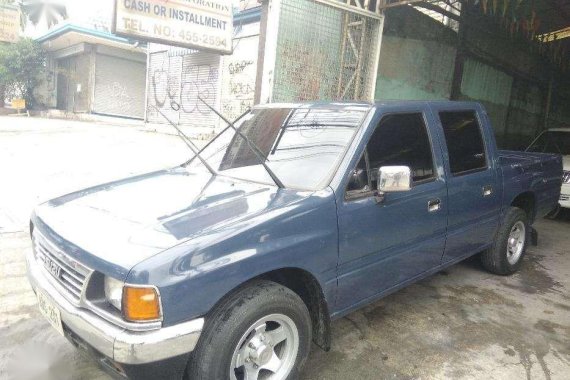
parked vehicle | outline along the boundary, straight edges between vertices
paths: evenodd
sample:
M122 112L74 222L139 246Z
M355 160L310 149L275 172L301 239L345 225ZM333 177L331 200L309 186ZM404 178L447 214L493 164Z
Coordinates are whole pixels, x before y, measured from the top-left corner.
M557 129L550 129L543 132L535 139L527 149L528 152L535 152L559 154L563 155L563 182L559 202L559 206L549 216L553 218L557 216L560 210L560 207L570 209L570 128L559 128Z
M553 210L559 199L562 174L561 155L498 151L487 114L480 104L445 102L391 102L373 104L343 103L257 106L235 123L239 133L229 126L188 162L175 168L142 175L71 193L38 206L30 221L34 249L27 258L30 281L38 296L41 311L57 330L77 346L91 351L108 370L128 377L214 379L296 378L309 352L311 340L327 351L330 347L330 321L480 252L483 266L496 275L512 275L522 264L533 221Z

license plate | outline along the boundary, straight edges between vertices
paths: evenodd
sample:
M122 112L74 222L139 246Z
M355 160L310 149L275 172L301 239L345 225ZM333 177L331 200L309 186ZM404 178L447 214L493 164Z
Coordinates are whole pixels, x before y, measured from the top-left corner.
M45 296L42 292L38 291L37 296L39 307L41 313L50 323L56 330L56 331L62 335L64 335L63 330L61 319L61 315L59 310L50 300L47 296Z

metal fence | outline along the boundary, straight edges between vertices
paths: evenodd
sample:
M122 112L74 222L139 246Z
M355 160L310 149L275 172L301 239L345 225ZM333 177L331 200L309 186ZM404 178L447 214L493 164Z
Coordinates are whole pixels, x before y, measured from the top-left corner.
M380 42L381 19L338 8L312 0L281 0L277 42L277 47L273 88L273 102L317 100L371 100L374 94Z

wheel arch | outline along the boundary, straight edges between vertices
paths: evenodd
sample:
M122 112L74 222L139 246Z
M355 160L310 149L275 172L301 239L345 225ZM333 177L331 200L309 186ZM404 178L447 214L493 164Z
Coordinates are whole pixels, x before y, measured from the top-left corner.
M220 305L227 299L242 289L260 280L272 281L286 287L296 293L302 300L309 311L311 317L313 336L313 342L325 351L329 351L331 346L330 317L329 308L320 283L314 275L304 269L293 267L287 267L274 270L258 275L239 285L230 291L219 300L211 310L215 310Z
M511 203L511 207L517 207L523 210L526 214L528 218L529 224L532 224L535 219L536 215L536 197L533 191L528 191L520 194L515 197Z

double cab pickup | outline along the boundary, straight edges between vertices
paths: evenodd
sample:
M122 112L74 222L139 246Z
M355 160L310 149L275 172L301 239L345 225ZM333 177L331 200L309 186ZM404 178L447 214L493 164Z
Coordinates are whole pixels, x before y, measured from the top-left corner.
M33 248L27 256L29 280L37 295L42 312L55 328L75 345L91 352L105 368L118 376L133 378L184 378L204 380L296 379L314 342L327 351L331 345L330 321L478 253L484 268L497 275L510 275L524 264L525 250L531 239L532 223L557 207L562 181L562 156L551 154L498 150L487 113L480 104L459 102L336 103L264 105L253 108L225 129L181 166L100 185L54 199L36 207L30 225Z

